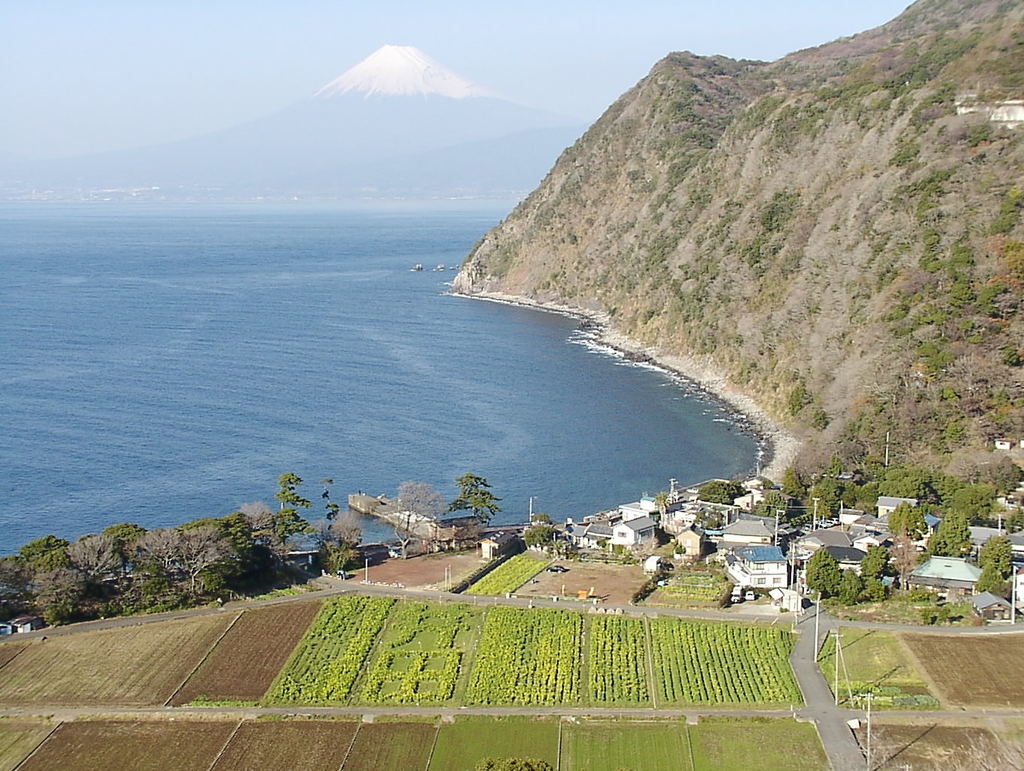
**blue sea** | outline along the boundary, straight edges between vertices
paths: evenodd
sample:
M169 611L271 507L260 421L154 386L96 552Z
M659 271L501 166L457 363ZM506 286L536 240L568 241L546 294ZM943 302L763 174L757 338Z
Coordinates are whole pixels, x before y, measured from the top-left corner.
M595 349L570 317L444 294L455 271L433 272L435 264L456 265L508 209L476 206L350 208L322 205L106 205L11 204L0 206L0 404L0 491L0 555L48 532L70 539L127 520L152 528L233 512L243 501L272 501L278 475L292 471L307 480L301 491L320 506L320 479L331 477L336 501L357 490L393 493L403 480L426 481L451 497L456 476L471 470L488 478L505 509L496 521L524 521L529 501L555 518L584 515L667 488L670 476L687 482L754 469L757 439L737 428L729 411L663 374ZM368 519L363 539L387 538L389 530Z

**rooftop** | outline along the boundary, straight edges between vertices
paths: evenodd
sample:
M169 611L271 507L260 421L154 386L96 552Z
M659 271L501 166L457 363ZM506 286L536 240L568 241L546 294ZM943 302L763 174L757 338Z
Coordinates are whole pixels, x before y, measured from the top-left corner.
M954 580L975 583L981 575L981 569L969 563L963 558L933 556L913 571L911 576L918 578L930 578L944 580Z
M739 557L749 562L785 562L785 557L779 547L775 546L747 546L736 549L734 553Z
M738 520L727 527L723 530L727 537L732 536L746 536L771 537L773 533L762 520Z

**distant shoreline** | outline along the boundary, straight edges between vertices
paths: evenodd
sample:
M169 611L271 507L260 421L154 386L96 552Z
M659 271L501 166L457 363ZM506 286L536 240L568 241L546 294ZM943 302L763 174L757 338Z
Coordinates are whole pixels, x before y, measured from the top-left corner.
M759 460L761 464L761 475L776 482L780 481L785 470L795 459L800 447L799 440L780 426L749 396L732 389L722 375L707 364L703 364L692 358L662 353L642 345L613 329L610 317L606 314L557 303L543 303L527 296L483 291L466 292L452 289L448 293L456 296L539 310L571 317L583 321L581 331L588 336L600 347L624 359L652 366L695 387L734 410L747 421L745 426L740 420L741 427L748 429L759 440Z

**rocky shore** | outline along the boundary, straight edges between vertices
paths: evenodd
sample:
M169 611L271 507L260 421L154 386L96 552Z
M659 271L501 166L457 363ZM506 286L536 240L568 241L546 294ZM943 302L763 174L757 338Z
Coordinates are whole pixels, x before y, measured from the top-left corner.
M658 368L679 379L684 386L702 391L736 411L735 422L755 435L761 442L761 475L779 482L785 469L793 463L800 448L799 440L772 420L751 397L730 386L722 375L706 360L664 353L642 345L615 330L608 315L563 304L540 302L531 297L493 292L461 289L457 281L451 293L459 296L537 309L569 316L581 320L580 333L596 345L628 360Z

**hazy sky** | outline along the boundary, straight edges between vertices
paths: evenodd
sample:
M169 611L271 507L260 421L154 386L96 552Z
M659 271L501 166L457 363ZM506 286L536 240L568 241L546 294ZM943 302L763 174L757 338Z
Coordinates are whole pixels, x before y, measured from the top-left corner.
M706 0L368 0L276 0L70 0L4 1L0 9L0 156L52 157L164 142L214 130L272 112L305 97L385 43L417 46L458 73L520 102L591 121L659 59L672 50L770 60L786 53L876 26L897 15L910 0L729 0L723 3Z

